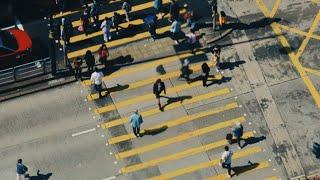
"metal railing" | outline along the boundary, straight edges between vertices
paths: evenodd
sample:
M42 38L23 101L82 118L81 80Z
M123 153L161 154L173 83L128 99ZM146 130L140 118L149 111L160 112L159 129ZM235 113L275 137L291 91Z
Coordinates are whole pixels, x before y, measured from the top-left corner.
M51 62L50 58L46 58L44 59L38 60L33 62L17 66L3 70L0 70L0 86L22 80L27 79L46 74L51 73Z

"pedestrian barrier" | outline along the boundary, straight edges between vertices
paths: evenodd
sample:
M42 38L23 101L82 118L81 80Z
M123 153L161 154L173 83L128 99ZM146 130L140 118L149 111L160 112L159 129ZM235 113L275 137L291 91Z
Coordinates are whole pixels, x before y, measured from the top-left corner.
M31 78L42 75L47 74L51 72L51 62L50 58L44 58L46 59L36 60L36 61L6 69L4 70L0 70L0 86L1 86L23 80Z

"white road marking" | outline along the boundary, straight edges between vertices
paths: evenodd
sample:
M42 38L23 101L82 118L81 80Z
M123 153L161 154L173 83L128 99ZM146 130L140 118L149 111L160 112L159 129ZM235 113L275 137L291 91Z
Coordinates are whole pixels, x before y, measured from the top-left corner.
M24 29L19 19L16 19L16 23L17 27L21 30L24 31Z
M72 137L78 136L84 134L92 132L96 130L96 128L91 128L93 129L90 129L76 133L72 134Z
M116 176L112 176L107 178L101 179L104 180L109 180L116 179Z
M101 137L104 138L106 136L102 134Z
M2 30L6 30L10 29L15 28L15 25L11 25L13 26L9 26L1 29Z

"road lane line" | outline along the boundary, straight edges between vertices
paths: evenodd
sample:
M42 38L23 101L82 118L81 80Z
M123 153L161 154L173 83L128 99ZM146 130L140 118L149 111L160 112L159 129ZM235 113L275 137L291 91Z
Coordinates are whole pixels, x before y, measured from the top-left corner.
M315 75L320 76L320 70L313 69L309 68L304 68L305 71Z
M129 68L119 69L121 70L116 71L109 75L103 77L104 82L105 81L110 79L119 77L127 75L133 73L140 72L147 69L152 68L154 68L160 65L168 64L174 62L181 61L179 60L183 59L197 55L205 55L205 52L201 51L197 51L195 55L191 53L186 53L179 55L174 55L167 57L157 59L153 61L142 64L136 65ZM81 82L83 86L88 86L92 84L90 80L85 80Z
M88 133L95 131L96 131L96 128L92 128L92 129L85 130L77 133L72 134L72 137L74 137Z
M145 129L140 132L143 135L149 131L151 131L155 129L160 129L164 127L169 128L176 126L193 121L200 120L202 120L199 118L201 118L212 115L227 111L233 109L238 108L238 105L235 101L234 103L230 103L223 106L218 107L211 110L198 113L181 117L177 119L171 120ZM108 139L108 143L111 144L113 144L125 141L132 139L135 139L136 137L133 133L129 133L124 135L118 136Z
M201 163L187 167L176 170L163 174L159 176L154 176L156 177L149 178L149 180L157 180L172 179L175 177L190 173L203 169L215 166L219 164L220 158L219 158L206 162ZM254 154L261 152L263 150L259 147L253 147L245 150L242 150L234 153L233 157L232 155L233 160L241 158Z
M318 25L320 18L320 10L319 10L309 30L306 37L303 41L301 45L298 50L297 54L295 55L297 60L298 59L299 59L305 50L306 46L307 46L311 38L310 36L317 30Z
M180 142L199 136L221 129L234 125L237 122L244 122L246 118L242 117L238 117L240 118L237 118L218 123L199 129L185 133L178 135L174 137L163 140L156 143L150 144L140 147L129 150L115 154L116 158L119 159L123 159L136 155L151 151L172 144Z
M220 96L225 95L231 92L229 88L225 88L218 90L205 94L200 95L193 97L190 99L183 100L182 102L175 102L170 104L165 107L165 111L166 111L180 107L185 105L190 104L211 98L217 97ZM101 124L101 128L104 129L128 123L128 117L124 117L122 118L108 122ZM146 118L146 117L154 115L158 113L163 113L159 108L155 108L145 111L141 112L142 117Z
M270 17L272 17L272 19L275 15L281 3L281 0L275 0L273 7L270 13Z
M149 2L137 5L132 6L132 9L130 13L134 13L135 12L140 11L150 8L154 7L153 6L153 1L152 1L150 2ZM99 15L99 20L104 20L106 16L107 17L112 17L114 13L115 12L119 13L120 15L124 15L124 10L120 9L121 10L118 10L111 12L106 13L102 14ZM72 26L75 27L79 26L81 24L80 21L81 20L77 20L72 22ZM169 3L169 0L163 0L163 4L165 4Z
M104 180L111 180L116 179L116 176L112 176L107 178L101 179Z
M287 26L280 24L275 22L276 25L285 30L298 34L303 36L308 37L309 35L308 33L300 30L300 29ZM318 35L312 34L310 37L317 40L320 40L320 36Z
M180 159L197 154L201 153L218 148L226 145L229 143L224 139L222 140L221 140L204 145L188 149L174 154L170 154L166 156L161 157L144 162L136 164L121 168L121 173L126 174L124 173L129 173L148 168L152 167L157 166L160 164L167 163L170 161L172 161ZM255 135L251 132L247 132L242 136L245 138L253 137Z
M262 169L271 167L271 164L267 161L263 161L261 162L260 162L256 165L248 165L248 168L244 170L244 172L240 175L245 174L255 171ZM227 173L222 173L224 174L220 174L216 176L213 176L205 178L207 180L227 180L231 178L229 178Z
M148 32L143 32L135 35L134 36L126 37L112 41L108 42L108 48L110 48L126 44L130 43L147 38L151 37L151 34ZM102 44L98 44L96 45L71 52L67 54L69 60L77 57L82 56L89 50L94 53L97 52L101 45ZM157 29L157 34L162 34L169 31L169 30L171 26L172 25L167 26L160 28ZM186 27L186 24L183 24L181 28Z
M148 85L152 84L153 83L158 79L166 80L171 78L178 77L181 75L181 71L175 71L162 75L156 75L150 78L139 81L125 85L123 86L129 86L123 90L129 90L134 89ZM196 64L198 65L191 66L190 69L191 70L194 72L202 70L201 69L201 64ZM94 93L96 94L91 94L86 98L94 99L98 99L99 96L98 93ZM220 80L222 77L223 76L219 74L212 78L212 79L216 80ZM104 112L104 107L103 107L98 110L96 110L96 113L99 114ZM211 66L215 63L211 62L207 62L208 66ZM118 87L113 88L116 90L117 88ZM111 87L111 92L113 91Z
M133 104L137 104L140 102L146 101L151 99L155 98L154 94L152 93L151 93L144 95L140 96L136 96L136 97L118 102L114 102L113 104L101 107L96 109L95 111L97 111L100 113L105 113L113 110L122 108L123 107L129 106ZM194 83L188 84L184 84L172 87L167 89L167 95L173 94L174 93L183 91L189 89L194 88L203 84L199 81Z

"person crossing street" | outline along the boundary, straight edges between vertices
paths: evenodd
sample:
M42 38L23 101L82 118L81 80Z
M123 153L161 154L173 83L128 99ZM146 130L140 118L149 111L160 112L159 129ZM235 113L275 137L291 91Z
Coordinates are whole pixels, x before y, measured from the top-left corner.
M102 82L103 73L101 71L100 72L98 68L95 68L95 71L91 74L91 78L90 79L93 85L94 85L94 89L99 93L99 98L102 98L102 84L103 80ZM108 92L107 93L108 95Z
M142 116L138 113L138 110L136 110L130 118L129 121L131 124L133 131L134 135L137 137L141 137L140 131L140 127L143 122Z
M231 178L231 171L232 169L231 164L233 152L229 149L229 146L225 146L225 150L222 154L220 161L220 166L223 166L221 167L227 169L228 177Z
M156 79L158 80L154 83L153 88L153 94L156 96L157 102L159 109L159 110L163 111L163 109L161 105L160 98L161 96L160 95L163 91L165 95L166 93L166 88L164 82L161 81L161 79Z

